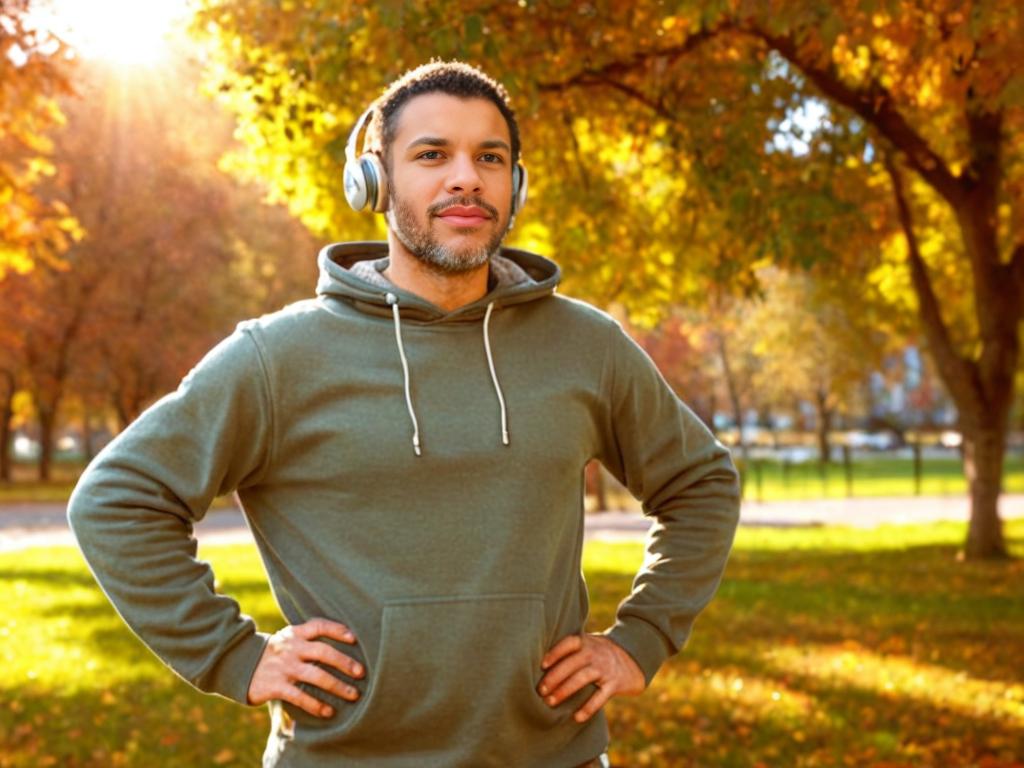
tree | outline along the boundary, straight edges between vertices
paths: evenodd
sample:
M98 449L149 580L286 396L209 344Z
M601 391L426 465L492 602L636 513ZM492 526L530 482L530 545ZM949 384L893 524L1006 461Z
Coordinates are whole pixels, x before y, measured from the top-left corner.
M0 481L10 481L12 474L11 452L12 426L14 415L14 401L18 388L19 379L24 366L24 340L23 329L16 312L16 308L21 306L21 302L15 301L10 282L0 278Z
M31 0L4 0L0 5L0 280L8 270L28 271L37 258L45 258L80 235L76 221L59 201L45 201L36 194L39 184L54 172L50 157L52 146L50 133L64 121L57 99L70 91L67 52L61 41L41 30L33 28L28 20Z
M31 398L40 429L40 478L49 477L55 433L69 395L83 408L82 419L92 424L92 410L105 400L122 427L158 396L171 389L194 362L241 318L274 308L307 292L315 280L315 243L283 210L264 205L260 189L241 186L216 168L216 160L230 143L230 122L197 93L176 93L174 109L167 108L152 72L126 73L83 63L76 79L78 94L63 101L68 127L54 135L54 173L38 191L46 200L58 200L81 221L85 236L26 274L11 274L0 286L6 310L16 322L17 334L0 335L0 370L8 359ZM188 88L188 67L177 70L178 82Z
M713 364L714 352L708 343L707 325L696 312L686 312L678 308L655 328L650 330L630 328L630 333L643 347L652 358L667 381L681 398L686 402L710 429L715 430L714 415L717 408L717 389Z
M760 361L755 377L755 387L767 401L776 403L802 401L814 404L820 460L829 463L831 455L830 435L838 413L856 410L868 374L879 367L885 347L885 337L877 330L870 310L857 291L851 291L849 284L835 284L807 273L788 273L774 270L763 276L765 285L764 296L745 316L741 340L745 338Z
M308 218L332 198L348 128L376 90L402 71L434 55L475 60L509 86L534 149L527 149L536 195L545 201L517 235L523 245L542 244L565 256L567 281L576 292L603 302L617 297L648 313L701 288L717 261L713 243L724 237L741 241L725 250L737 276L766 260L788 267L834 262L841 273L869 274L878 249L815 247L835 238L834 206L855 206L873 227L877 243L897 232L907 241L906 262L928 347L960 412L973 510L965 550L970 558L1006 555L997 505L1024 296L1024 221L1022 25L1020 4L1010 0L970 3L948 0L922 6L902 0L842 0L836 3L698 2L487 3L472 0L452 6L308 2L271 14L257 0L206 0L195 26L214 42L214 79L241 119L250 150L240 162L258 174L274 168L277 190ZM977 332L966 346L955 343L926 258L913 245L919 226L901 175L911 175L954 215L958 272L968 275ZM798 118L807 105L818 105L826 120L802 137ZM721 183L708 208L699 190ZM353 221L340 207L320 218ZM721 214L708 225L705 212Z

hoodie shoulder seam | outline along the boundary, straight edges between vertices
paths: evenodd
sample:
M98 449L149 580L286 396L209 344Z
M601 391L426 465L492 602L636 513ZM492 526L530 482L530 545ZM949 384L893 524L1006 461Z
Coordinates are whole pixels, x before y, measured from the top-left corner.
M614 349L615 345L614 336L619 325L614 319L608 316L605 347L598 390L602 403L604 403L610 414L613 407L610 401L614 394L615 369L614 360Z
M261 374L261 385L260 389L264 402L264 406L268 415L268 437L263 469L261 475L268 470L276 458L277 436L277 419L275 409L276 400L268 360L268 353L262 339L258 336L256 327L249 325L242 329L250 339L254 347Z

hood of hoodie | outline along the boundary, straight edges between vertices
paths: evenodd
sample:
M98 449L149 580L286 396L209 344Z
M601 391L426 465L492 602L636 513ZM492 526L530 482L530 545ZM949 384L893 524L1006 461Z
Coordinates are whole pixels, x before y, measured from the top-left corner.
M391 283L381 272L389 265L387 241L359 241L329 244L318 255L319 275L316 292L319 296L347 301L362 312L389 317L393 312L392 305L397 304L402 319L422 323L473 321L482 319L491 303L496 308L530 301L554 293L561 278L560 268L547 258L524 250L504 247L490 260L487 295L450 313L426 300Z

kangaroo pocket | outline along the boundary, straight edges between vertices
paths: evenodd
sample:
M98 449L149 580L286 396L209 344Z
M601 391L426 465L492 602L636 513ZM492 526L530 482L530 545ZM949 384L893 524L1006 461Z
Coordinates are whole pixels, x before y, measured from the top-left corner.
M462 754L473 754L473 744L485 745L489 754L512 748L534 729L545 730L565 716L550 709L535 690L542 674L540 663L547 643L543 594L493 594L487 595L390 600L383 608L380 649L375 667L370 669L370 683L363 709L349 725L344 741L353 747L372 746L375 751L392 744L404 754L455 748Z

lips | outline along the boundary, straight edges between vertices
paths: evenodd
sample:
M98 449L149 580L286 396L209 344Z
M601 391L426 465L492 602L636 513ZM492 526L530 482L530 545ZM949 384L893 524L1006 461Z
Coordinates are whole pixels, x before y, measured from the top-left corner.
M492 217L484 210L478 207L472 206L454 206L443 211L439 215L445 222L457 227L465 227L478 226Z
M489 214L481 208L474 206L454 206L444 210L440 215L442 217L456 216L457 217L472 217L489 218Z

